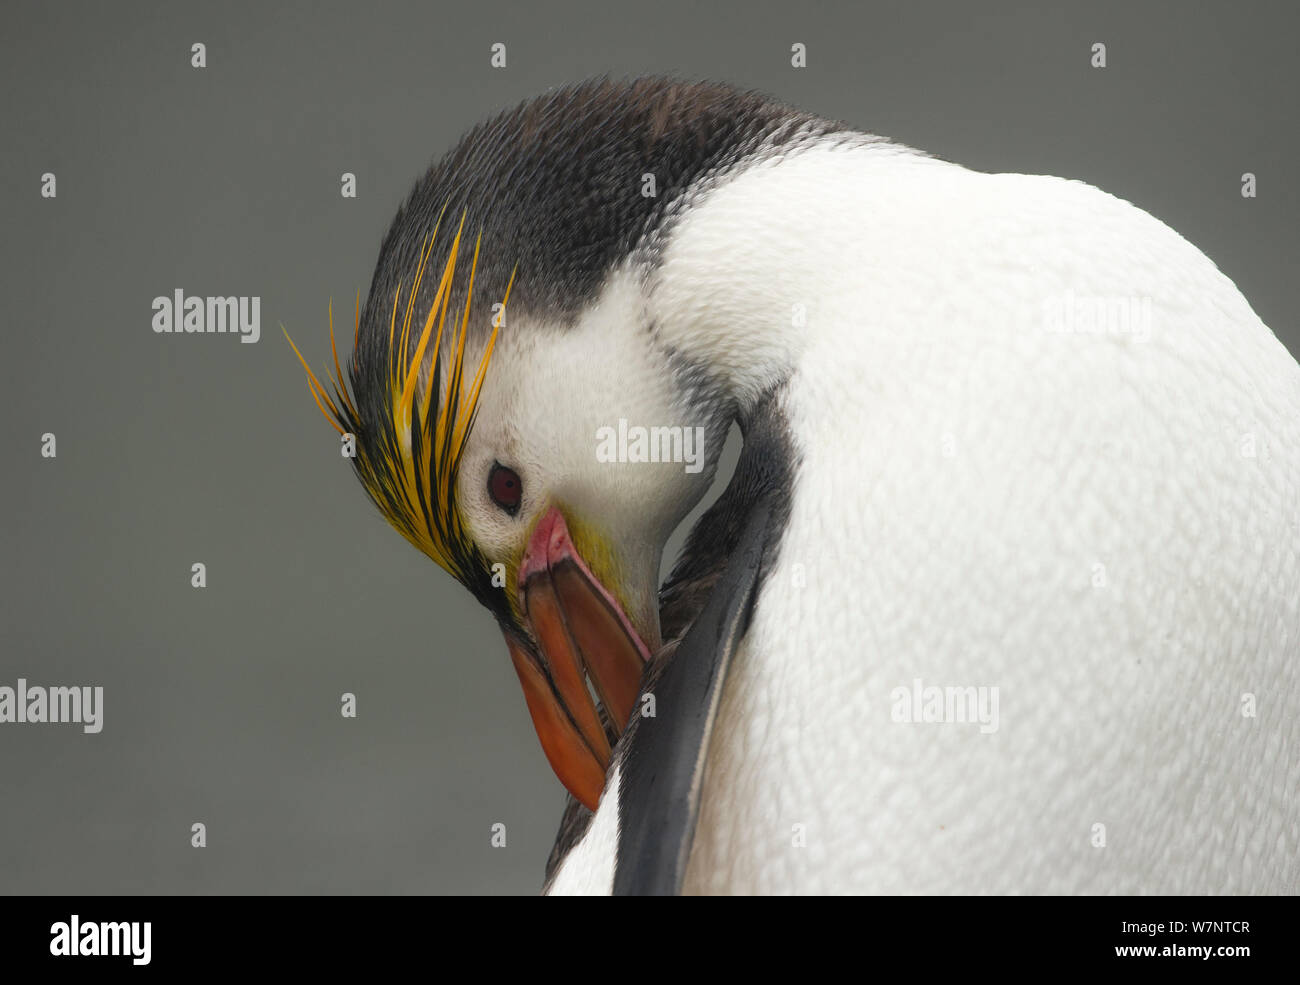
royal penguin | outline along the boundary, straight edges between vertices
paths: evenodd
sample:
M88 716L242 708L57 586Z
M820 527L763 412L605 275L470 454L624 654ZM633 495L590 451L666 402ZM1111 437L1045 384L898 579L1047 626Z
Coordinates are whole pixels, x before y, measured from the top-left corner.
M354 443L353 468L384 517L495 615L545 755L571 797L544 880L550 894L1287 893L1300 886L1300 366L1211 259L1151 214L1080 181L1019 173L985 174L727 84L602 78L545 92L476 126L418 180L384 237L344 373L335 349L330 387L308 369L311 390L332 424ZM711 488L732 425L743 438L731 481L693 526L666 582L658 579L666 541Z

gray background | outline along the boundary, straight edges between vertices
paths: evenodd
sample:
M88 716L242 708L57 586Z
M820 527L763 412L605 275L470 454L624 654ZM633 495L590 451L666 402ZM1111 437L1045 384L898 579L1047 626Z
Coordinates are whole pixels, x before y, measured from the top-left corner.
M335 433L320 419L278 326L284 322L317 367L326 362L326 299L343 308L346 340L354 292L366 291L381 235L413 179L473 121L547 87L596 73L668 72L746 84L981 170L1049 173L1081 178L1144 207L1201 247L1240 287L1264 320L1297 352L1296 21L1287 4L1131 4L800 3L378 4L6 4L0 53L5 327L0 400L9 451L0 498L4 537L0 581L0 684L103 684L106 727L93 737L72 726L0 725L0 892L536 892L563 798L542 756L499 634L467 594L384 525L339 457ZM179 288L196 295L261 295L263 340L253 346L229 336L157 336L150 330L151 300ZM358 174L359 199L339 198L341 172ZM489 45L508 43L508 69L489 68ZM1258 174L1259 199L1240 198L1241 172ZM358 694L359 718L339 717L341 692ZM190 563L208 564L207 590L190 588ZM58 199L38 196L42 172L58 174ZM1089 47L1106 41L1110 67L1091 69ZM40 434L57 433L58 459L39 457ZM793 41L808 44L809 68L789 67ZM190 68L192 42L208 44L208 68ZM190 848L192 822L208 825L208 848ZM507 824L508 848L489 847L492 823Z

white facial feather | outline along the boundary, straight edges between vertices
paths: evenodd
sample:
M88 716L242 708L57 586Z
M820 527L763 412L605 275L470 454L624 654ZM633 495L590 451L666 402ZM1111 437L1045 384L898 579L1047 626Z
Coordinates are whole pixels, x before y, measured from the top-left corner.
M566 328L528 324L509 315L499 338L479 404L478 415L458 480L470 530L490 561L517 556L536 519L554 503L601 530L624 560L630 616L653 639L657 638L657 583L661 548L667 537L707 489L720 447L705 449L709 467L691 474L682 462L606 462L597 457L599 429L617 427L620 419L642 426L706 426L677 389L647 329L641 299L630 274L614 277L576 325ZM495 460L516 470L522 478L524 500L513 518L493 504L486 492L487 476Z

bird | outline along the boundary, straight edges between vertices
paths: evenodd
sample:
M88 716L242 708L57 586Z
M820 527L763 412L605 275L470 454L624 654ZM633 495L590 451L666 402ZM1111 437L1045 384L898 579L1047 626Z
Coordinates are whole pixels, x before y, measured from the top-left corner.
M599 77L547 90L474 126L418 179L384 235L344 376L330 315L333 373L316 375L295 345L319 408L354 449L352 464L372 502L411 544L461 582L496 618L547 761L570 796L541 890L551 895L1281 893L1300 888L1300 365L1208 256L1150 213L1077 179L978 171L722 81ZM723 493L698 517L662 586L658 576L668 538L708 493L733 426L742 448Z

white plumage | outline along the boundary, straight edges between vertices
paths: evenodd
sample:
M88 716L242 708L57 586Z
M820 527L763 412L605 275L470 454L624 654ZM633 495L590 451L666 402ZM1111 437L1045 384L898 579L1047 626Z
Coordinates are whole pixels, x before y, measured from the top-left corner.
M1295 893L1300 878L1300 368L1229 281L1195 247L1142 210L1082 183L1041 176L981 174L883 145L830 139L728 176L695 198L671 233L653 275L632 264L615 274L577 332L608 339L615 326L652 320L660 341L715 369L743 408L776 379L789 377L780 399L799 455L789 525L721 699L685 891L715 893ZM891 693L920 679L925 685L998 688L999 726L895 721ZM552 892L608 892L617 841L616 777L585 839L565 860ZM1096 332L1076 314L1096 301L1139 319Z

